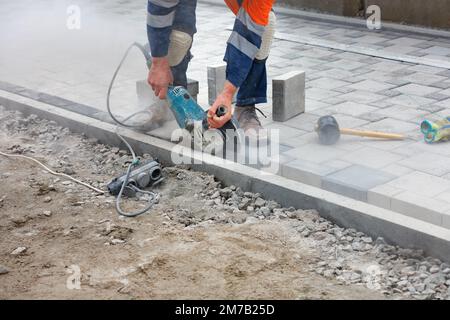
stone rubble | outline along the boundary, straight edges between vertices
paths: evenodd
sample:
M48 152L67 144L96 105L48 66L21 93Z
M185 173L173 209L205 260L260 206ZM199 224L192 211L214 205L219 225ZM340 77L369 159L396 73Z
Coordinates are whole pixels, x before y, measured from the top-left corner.
M314 243L314 249L320 252L321 257L310 269L327 278L334 278L343 284L356 284L380 291L389 296L418 299L450 299L450 265L432 257L426 257L422 251L390 245L381 238L374 239L353 229L342 228L323 218L315 210L298 210L294 208L284 208L275 201L265 199L258 193L246 192L235 186L224 186L211 175L201 174L205 189L194 197L204 201L205 213L198 214L185 209L169 211L165 213L167 219L176 221L188 227L206 226L208 222L237 224L248 223L256 223L262 220L269 220L275 222L288 219L298 233ZM91 158L92 171L113 176L118 168L124 170L131 161L128 151L100 144L94 139L83 138L76 151L72 150L57 161L48 165L58 171L77 175L76 167L71 169L69 156L70 152L86 153L85 146L86 142L95 156ZM39 138L40 143L36 146L42 154L50 154L54 151L46 146L47 142L58 140L61 136L70 134L68 130L60 127L53 121L40 120L37 116L32 115L25 118L18 117L19 113L3 111L2 122L6 130L19 132L28 131ZM88 202L103 206L114 202L114 197L107 195L98 195L91 193L86 196L80 196L75 204L81 205ZM117 245L125 243L126 237L133 230L119 230L114 226L104 234L111 237L109 244ZM75 193L82 188L72 182L54 178L51 188L69 193ZM188 179L186 167L169 167L164 169L164 174L174 176L178 179ZM7 152L23 154L32 154L33 150L15 144ZM104 182L89 178L84 180L97 188L104 188ZM27 251L26 247L17 247L10 254L19 255ZM144 160L151 159L151 155L145 154L139 159ZM51 196L46 196L42 201L47 202L51 201ZM226 211L226 215L218 214L220 208ZM369 263L354 265L356 260ZM31 177L29 184L38 187ZM0 198L0 206L7 200ZM50 216L52 212L44 212L44 216ZM13 173L0 173L5 176ZM41 192L46 188L40 185ZM0 270L8 270L1 266Z

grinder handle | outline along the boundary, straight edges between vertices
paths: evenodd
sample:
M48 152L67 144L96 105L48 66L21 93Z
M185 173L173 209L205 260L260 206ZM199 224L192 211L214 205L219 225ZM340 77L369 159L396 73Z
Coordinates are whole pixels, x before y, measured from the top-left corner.
M217 108L216 113L216 115L219 117L221 117L227 114L228 110L228 109L225 105L221 105Z
M345 135L349 135L365 137L379 138L383 139L396 140L403 140L406 138L405 135L382 132L368 131L351 129L345 128L341 128L340 130L341 134Z

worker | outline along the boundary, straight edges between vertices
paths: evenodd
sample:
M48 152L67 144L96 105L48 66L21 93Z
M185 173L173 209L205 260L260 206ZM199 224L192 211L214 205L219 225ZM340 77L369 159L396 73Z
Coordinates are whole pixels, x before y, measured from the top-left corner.
M267 83L266 64L275 29L275 17L272 7L275 0L224 0L236 17L232 33L228 40L224 60L227 64L225 85L208 112L208 122L211 128L220 128L231 119L233 112L232 104L233 98L237 91L236 104L234 114L244 132L248 135L260 137L265 134L257 115L255 105L267 102ZM182 86L187 87L187 69L192 56L190 51L196 29L196 0L148 0L147 33L151 51L152 61L148 76L148 82L157 96L161 99L165 99L169 85ZM226 115L219 117L215 115L217 108L221 105L226 106L228 111Z

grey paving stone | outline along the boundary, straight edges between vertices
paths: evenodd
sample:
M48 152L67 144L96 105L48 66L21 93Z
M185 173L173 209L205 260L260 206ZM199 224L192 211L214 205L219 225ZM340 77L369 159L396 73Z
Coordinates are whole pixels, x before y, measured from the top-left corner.
M388 165L399 161L405 157L388 151L384 151L376 148L370 147L365 147L348 153L338 158L350 163L357 164L362 164L366 167L375 169L379 169Z
M386 99L386 101L392 104L396 105L400 105L407 106L413 108L417 108L421 106L432 104L437 101L427 98L410 94L402 94L397 96Z
M406 81L426 86L431 84L448 80L448 78L446 77L435 75L419 72L406 76L405 75L403 79L401 80Z
M356 103L366 104L380 100L384 99L385 97L381 95L367 91L357 90L356 91L341 95L340 97L348 101L352 101Z
M377 131L382 131L394 133L406 133L411 131L418 130L418 129L417 125L409 123L410 122L394 119L388 118L383 120L375 122L370 123L366 125L362 126L363 129Z
M399 164L413 169L419 171L434 175L439 177L444 175L450 173L450 162L448 156L443 156L438 154L428 153L414 155L399 162Z
M355 89L351 88L348 86L343 86L345 87L341 87L333 89L332 90L340 93L344 93L343 94L355 91Z
M390 174L397 176L403 176L413 172L413 170L409 168L402 166L396 163L392 163L394 164L390 164L387 166L382 168L381 170Z
M318 187L322 187L321 186L322 177L334 172L338 171L339 169L327 166L328 165L320 164L303 160L294 160L287 163L282 166L281 171L282 176L311 185Z
M423 42L412 44L413 47L421 48L422 49L426 49L431 47L434 46L427 41L425 41Z
M393 196L391 200L391 209L395 211L399 212L411 217L437 225L442 227L443 218L443 214L444 210L448 209L446 203L431 198L425 197L419 194L406 191Z
M417 72L409 68L407 69L403 69L394 71L388 74L391 75L393 77L401 77L410 75Z
M437 74L437 75L446 77L450 78L450 70L446 70L442 71L438 73Z
M332 97L322 100L322 102L332 105L335 105L340 104L346 102L346 100L341 98L341 97L337 96L339 97Z
M377 112L368 112L366 113L360 114L358 117L362 119L366 120L370 122L376 122L387 118L388 117L384 115Z
M420 96L426 96L430 94L436 93L439 89L429 86L425 86L417 84L407 84L407 85L396 88L396 91L398 91L404 94Z
M423 105L425 106L420 106L419 105L418 110L423 110L430 113L436 113L441 111L445 109L443 106L433 105Z
M385 183L395 178L395 176L390 175L381 171L359 165L354 165L329 175L322 179L322 188L334 192L362 201L367 201L367 194L368 190Z
M446 191L450 191L450 181L433 175L418 171L414 171L391 181L387 185L400 189L411 192L419 194L426 197L434 197Z
M315 127L316 124L319 118L319 116L309 113L304 113L284 122L284 125L310 132L314 131Z
M345 114L353 116L358 116L365 113L378 111L377 110L377 108L366 105L361 102L362 103L359 103L351 101L346 101L348 102L341 103L333 106L326 109L329 113L338 113Z
M411 81L403 79L393 78L385 80L387 83L392 84L397 86L401 86L406 85L410 83L411 83Z
M380 91L376 93L389 97L395 97L402 94L400 93L402 92L400 92L396 90L382 90L384 91Z
M335 159L342 155L346 153L346 151L337 149L329 146L325 146L318 144L317 134L315 132L305 137L309 138L308 142L311 141L314 143L310 143L300 146L285 153L286 155L291 156L297 159L301 159L315 163L324 163L327 161Z
M409 107L407 106L393 105L393 106L380 110L379 113L385 115L387 119L388 118L396 119L404 121L410 121L414 119L421 118L428 114L428 112L423 110L418 109Z
M374 205L390 210L391 208L391 201L392 197L399 193L403 192L403 190L395 188L385 184L383 184L369 190L367 196L367 202Z
M450 99L446 99L446 100L441 101L435 104L438 106L446 108L450 108Z
M349 85L349 83L344 81L330 78L321 77L321 78L309 82L308 85L312 86L313 87L324 89L334 89L345 86Z
M311 88L306 91L306 97L307 99L311 99L319 101L323 101L325 99L333 97L340 95L340 93L334 91L317 88Z
M297 115L305 112L305 72L301 71L294 71L272 79L273 92L272 97L273 101L272 114L273 120L282 122L290 119Z
M360 82L349 85L348 88L351 88L357 90L361 90L371 92L377 92L394 88L396 86L391 84L390 84L372 80L365 80Z
M418 50L418 51L409 52L408 55L410 55L416 57L422 57L428 55L422 51Z
M445 94L437 93L433 93L425 96L427 98L439 101L442 101L450 98L450 96Z

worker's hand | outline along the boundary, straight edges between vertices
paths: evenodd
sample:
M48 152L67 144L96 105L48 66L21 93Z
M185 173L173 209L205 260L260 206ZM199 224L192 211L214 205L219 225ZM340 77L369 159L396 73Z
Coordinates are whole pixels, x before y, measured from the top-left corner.
M152 88L156 96L161 99L165 99L167 95L168 87L170 85L173 83L173 76L169 64L167 57L157 58L153 57L151 67L148 76L148 83Z
M208 111L207 118L210 128L220 128L224 126L232 117L233 111L232 104L232 100L237 88L233 86L230 82L226 81L224 89L220 95L216 99L213 105ZM227 113L223 116L219 117L216 115L217 109L222 105L227 108Z

